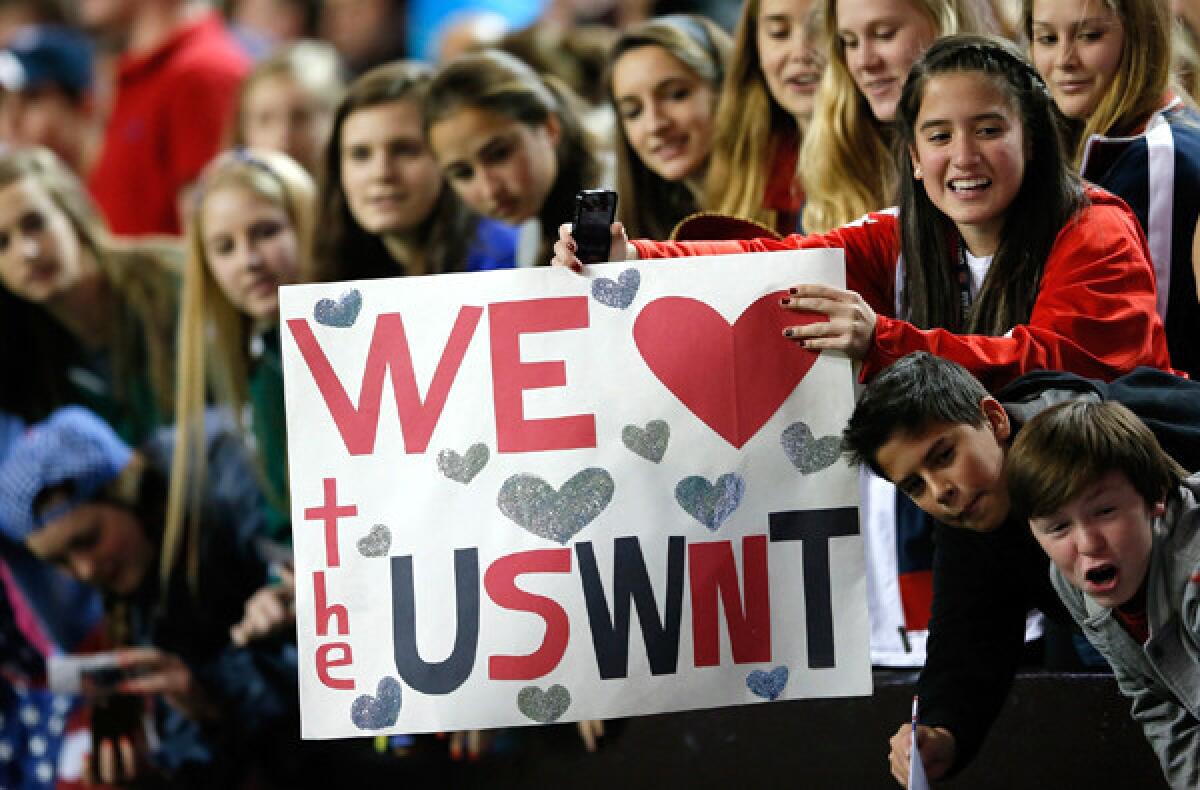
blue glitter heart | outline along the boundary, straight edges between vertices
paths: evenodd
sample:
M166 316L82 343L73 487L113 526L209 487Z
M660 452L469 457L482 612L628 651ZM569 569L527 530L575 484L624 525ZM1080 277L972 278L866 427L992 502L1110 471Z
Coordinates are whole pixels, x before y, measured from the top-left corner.
M592 285L592 295L595 300L607 306L619 309L626 309L631 305L635 298L640 285L640 271L631 268L623 271L615 281L609 278L597 278Z
M670 432L668 423L662 420L653 420L645 424L647 428L643 429L635 425L625 425L622 431L622 441L627 448L636 454L655 463L660 462L664 456L667 449Z
M571 704L571 698L568 690L563 685L555 684L545 691L535 686L529 686L521 689L518 694L517 701L517 707L526 717L543 724L554 722L564 714Z
M318 301L314 308L314 318L320 324L333 327L347 328L353 325L357 319L362 306L362 295L358 289L350 289L344 293L336 300L325 298Z
M837 435L829 435L816 439L808 425L801 421L792 424L785 429L781 437L781 443L785 453L793 465L803 474L811 474L828 467L837 461L842 451L841 437Z
M789 676L789 669L785 666L779 666L769 671L755 670L747 675L746 684L750 691L761 698L773 701L778 699L787 683Z
M739 506L745 491L745 480L734 472L720 475L715 485L710 484L704 477L690 476L680 481L675 488L675 498L681 507L709 530L716 531L721 525Z
M402 703L402 687L398 680L390 677L384 677L378 683L376 696L362 695L356 698L352 704L351 711L352 722L360 729L375 730L393 726L397 719Z
M526 474L513 475L504 482L497 497L497 505L504 515L532 534L555 541L563 545L601 513L611 501L614 491L614 480L606 470L598 468L587 468L573 476L557 491L541 478Z

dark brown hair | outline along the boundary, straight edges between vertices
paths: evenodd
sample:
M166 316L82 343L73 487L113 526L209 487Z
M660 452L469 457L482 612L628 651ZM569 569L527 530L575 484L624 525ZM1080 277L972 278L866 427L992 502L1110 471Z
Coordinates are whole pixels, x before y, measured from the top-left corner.
M1115 401L1076 400L1058 404L1037 415L1020 430L1006 458L1006 474L1013 513L1023 518L1041 517L1057 511L1109 473L1122 472L1148 505L1166 501L1187 474L1162 448L1151 430L1126 407Z
M597 186L602 171L595 153L599 146L582 123L583 104L566 85L553 76L541 77L529 66L510 54L493 49L461 56L441 67L428 89L424 119L426 132L436 123L464 108L475 108L530 126L542 125L552 116L557 117L561 130L556 152L557 176L539 212L544 250L537 260L549 260L549 248L557 238L559 225L572 219L575 196L580 190Z
M320 178L319 219L315 248L316 279L323 281L399 276L406 273L405 262L395 260L379 236L364 229L351 214L342 185L341 158L343 128L350 115L359 110L406 100L421 108L432 77L432 68L416 61L399 61L379 66L365 73L351 84L335 113ZM443 187L428 218L416 229L420 237L414 246L424 257L424 272L435 273L461 270L464 266L479 218L464 206L450 189Z

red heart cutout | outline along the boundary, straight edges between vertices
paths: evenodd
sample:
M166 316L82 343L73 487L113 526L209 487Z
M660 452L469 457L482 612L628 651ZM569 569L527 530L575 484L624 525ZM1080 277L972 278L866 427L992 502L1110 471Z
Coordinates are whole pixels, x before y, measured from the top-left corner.
M715 309L697 300L683 297L664 297L649 303L638 316L633 327L634 342L650 370L687 408L734 447L739 449L754 436L786 400L816 361L818 355L781 336L784 328L828 319L817 313L796 313L782 309L779 300L788 294L782 291L763 296L746 308L731 327Z

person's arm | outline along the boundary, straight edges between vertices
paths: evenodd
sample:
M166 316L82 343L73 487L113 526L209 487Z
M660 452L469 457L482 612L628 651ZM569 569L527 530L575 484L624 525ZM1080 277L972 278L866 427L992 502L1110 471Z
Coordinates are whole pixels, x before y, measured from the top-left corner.
M639 240L629 242L639 259L668 258L795 250L841 248L846 250L847 287L862 293L874 309L892 314L895 305L879 297L885 292L890 296L894 289L890 279L894 275L895 263L899 253L897 220L893 212L872 213L860 221L820 234L792 234L779 239L767 238L686 242Z
M1103 655L1112 669L1120 692L1131 701L1131 717L1140 724L1146 738L1154 750L1169 784L1174 788L1200 788L1200 724L1159 680L1151 678L1117 658L1121 654L1106 642L1105 631L1087 625L1089 614L1081 591L1068 583L1058 571L1052 569L1051 578L1057 593L1096 650ZM1191 634L1192 641L1200 631L1194 595L1185 600L1178 627ZM1131 651L1140 649L1131 645Z
M1024 627L1028 606L1021 582L1022 575L1033 571L1045 575L1044 563L1035 569L1019 568L1021 554L1012 548L1014 523L1002 526L996 532L983 534L937 524L934 529L933 594L926 662L918 682L921 724L944 730L953 737L954 753L948 773L957 772L973 758L1008 694L1024 647Z
M1114 672L1120 692L1131 700L1131 715L1141 726L1146 738L1154 749L1168 783L1174 788L1200 788L1200 723L1166 690L1151 683L1141 674L1120 666L1114 666Z
M1094 204L1060 233L1047 261L1030 320L1002 336L958 335L942 329L921 330L906 322L881 314L876 322L875 343L863 364L865 380L906 354L921 349L961 363L992 390L1034 369L1058 369L1107 380L1143 364L1169 370L1165 333L1157 316L1154 275L1129 210L1110 203Z

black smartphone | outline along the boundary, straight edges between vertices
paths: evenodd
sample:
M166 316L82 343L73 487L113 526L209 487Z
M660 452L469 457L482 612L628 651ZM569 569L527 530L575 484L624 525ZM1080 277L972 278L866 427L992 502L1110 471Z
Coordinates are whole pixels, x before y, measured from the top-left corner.
M572 235L577 245L576 257L583 263L589 264L608 260L611 243L611 234L610 227L614 222L617 203L617 193L611 190L599 189L578 191L576 198L575 216Z
M117 686L125 680L133 678L137 675L124 668L113 666L102 666L104 667L83 668L81 672L80 687L85 694L92 696L114 693Z

